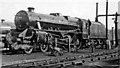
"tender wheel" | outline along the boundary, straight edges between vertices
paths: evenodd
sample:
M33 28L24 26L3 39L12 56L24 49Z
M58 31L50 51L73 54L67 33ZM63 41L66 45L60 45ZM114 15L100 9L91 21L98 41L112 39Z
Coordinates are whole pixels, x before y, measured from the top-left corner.
M33 49L33 47L28 47L30 48L25 48L24 51L24 53L28 54L32 53Z
M48 45L42 44L40 46L40 50L43 52L47 52L49 48Z

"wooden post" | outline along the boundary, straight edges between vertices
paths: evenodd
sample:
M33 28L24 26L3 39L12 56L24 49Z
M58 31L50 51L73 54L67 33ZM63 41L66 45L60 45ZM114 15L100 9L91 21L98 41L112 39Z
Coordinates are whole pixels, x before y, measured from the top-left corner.
M106 2L106 39L108 39L108 0Z
M112 46L114 42L113 37L114 39L114 29L113 31L114 27L112 27Z
M118 15L116 11L115 18L115 38L116 46L115 44L116 48L118 44L118 40L117 31L117 22L118 24L117 19L117 17Z

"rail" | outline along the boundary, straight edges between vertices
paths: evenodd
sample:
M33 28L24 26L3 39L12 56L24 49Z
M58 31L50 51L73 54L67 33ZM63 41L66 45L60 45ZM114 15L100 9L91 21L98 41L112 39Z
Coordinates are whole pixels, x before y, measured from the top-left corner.
M86 63L94 62L99 61L104 61L118 59L119 58L120 60L120 52L119 54L120 51L117 47L116 49L112 49L107 51L97 52L99 53L93 53L86 55L81 55L83 56L80 55L68 56L61 58L56 57L52 58L50 58L43 60L38 59L32 60L26 60L19 62L13 62L6 64L2 64L2 68L8 68L13 67L11 68L16 67L23 67L23 66L27 68L28 67L33 67L37 66L42 67L52 67L56 66L59 67L63 67L69 65L82 65Z

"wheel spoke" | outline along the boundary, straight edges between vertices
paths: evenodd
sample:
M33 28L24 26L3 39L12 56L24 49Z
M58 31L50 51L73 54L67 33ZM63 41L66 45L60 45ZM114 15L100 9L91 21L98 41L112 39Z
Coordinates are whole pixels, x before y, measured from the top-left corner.
M48 50L48 45L42 44L41 43L40 50L43 52L47 52Z
M33 50L33 47L29 47L29 48L24 49L24 51L26 54L30 54Z

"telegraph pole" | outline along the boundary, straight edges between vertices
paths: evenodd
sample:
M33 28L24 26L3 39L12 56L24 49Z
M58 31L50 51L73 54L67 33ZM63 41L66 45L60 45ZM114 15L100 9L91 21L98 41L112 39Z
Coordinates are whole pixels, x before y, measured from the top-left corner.
M106 39L108 39L108 0L106 2Z
M117 17L120 16L120 14L117 13L117 12L114 14L108 14L108 16L115 16L115 22L114 20L115 26L115 41L116 45L115 46L119 45L118 44L118 40L117 31L117 26L118 22L117 21ZM99 17L103 16L102 17L107 15L99 15L97 16Z
M95 21L98 22L98 17L101 16L105 16L106 18L106 39L108 39L108 0L106 0L106 15L98 15L98 3L96 3L96 16Z
M115 18L115 22L114 20L115 24L115 37L116 45L115 46L119 45L118 44L118 40L117 29L117 23L118 25L117 18L118 15L116 11Z
M108 0L106 0L106 14L102 15L98 15L98 3L96 3L96 16L95 21L98 21L98 17L106 17L106 39L108 39L108 16L115 16L115 22L114 20L115 24L115 46L119 45L118 44L118 40L117 31L117 26L118 22L117 21L117 17L120 16L120 14L117 13L117 12L114 14L108 14Z
M114 27L112 27L112 46L114 42L113 38L114 40Z

